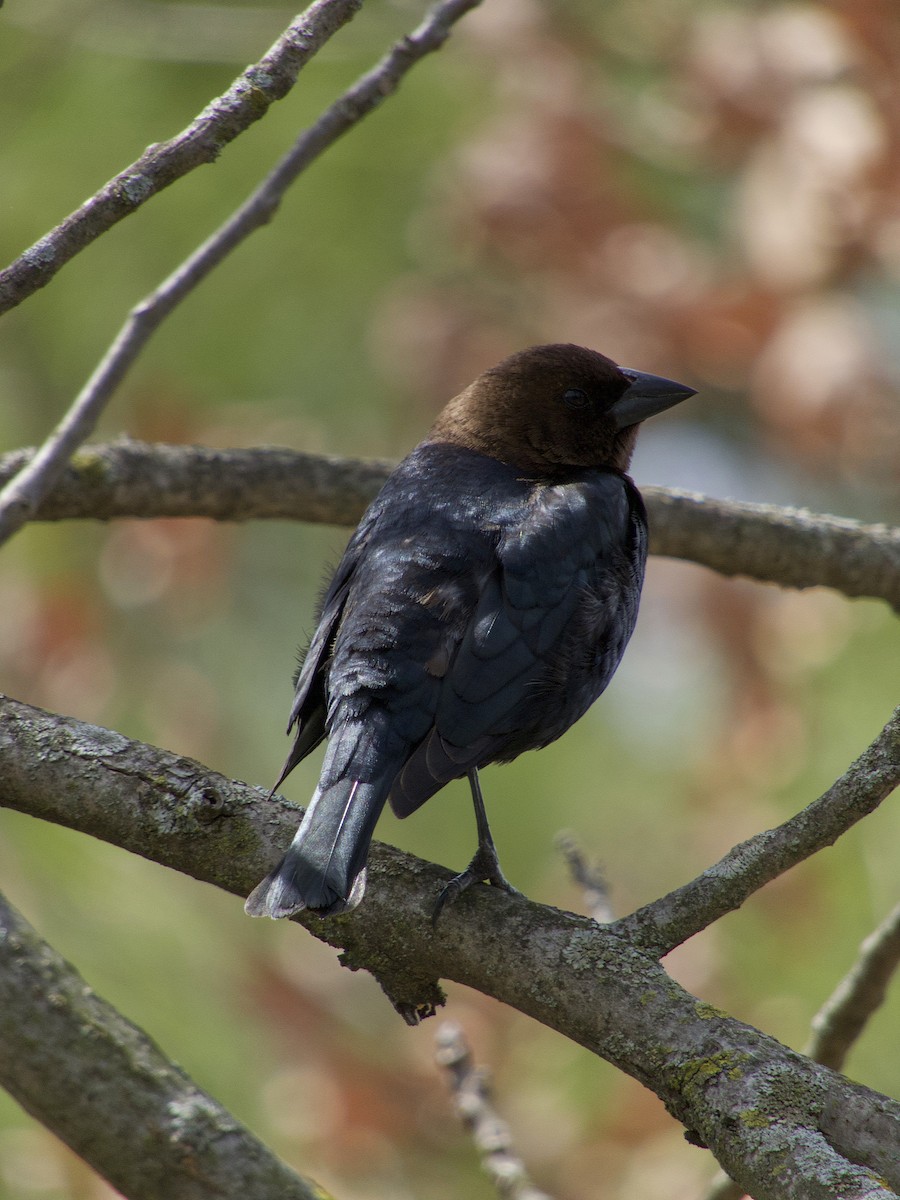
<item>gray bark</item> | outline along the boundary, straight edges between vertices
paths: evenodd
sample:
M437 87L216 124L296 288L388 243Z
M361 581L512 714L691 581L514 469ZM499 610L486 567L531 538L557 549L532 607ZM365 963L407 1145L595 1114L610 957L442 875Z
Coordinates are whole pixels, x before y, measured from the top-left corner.
M900 1105L817 1064L689 994L668 976L655 957L612 928L481 886L470 889L432 930L430 908L450 873L383 845L372 851L366 900L356 912L323 921L304 913L297 919L319 938L342 949L345 966L371 971L407 1021L429 1016L442 1001L439 979L453 979L498 998L597 1053L655 1091L694 1139L708 1146L728 1173L757 1200L868 1200L900 1194ZM263 791L220 777L197 763L100 729L6 700L0 721L0 803L89 833L242 896L247 894L289 841L300 815L280 796L265 804Z
M353 526L383 483L393 464L308 454L281 448L220 450L199 446L151 445L129 440L89 446L77 452L60 481L36 511L37 520L185 517L207 517L218 520L281 519ZM828 586L848 596L881 598L900 611L900 529L772 506L723 501L670 489L651 487L642 489L649 511L652 553L691 560L720 572L798 588ZM13 477L34 451L22 450L0 457L0 488Z
M324 1193L286 1167L263 1144L164 1055L148 1037L90 989L74 968L39 937L24 918L0 895L0 1083L25 1108L131 1200L244 1200L248 1197L287 1200L322 1200Z

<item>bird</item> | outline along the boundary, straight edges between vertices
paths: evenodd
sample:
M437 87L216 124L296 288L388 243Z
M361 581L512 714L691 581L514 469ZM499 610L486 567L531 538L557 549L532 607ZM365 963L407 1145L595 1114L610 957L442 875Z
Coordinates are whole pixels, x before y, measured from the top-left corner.
M321 602L318 623L297 672L288 729L294 740L272 795L296 765L326 738L327 746L318 784L287 853L245 901L248 915L282 918L303 910L326 917L356 908L365 893L367 856L377 819L387 802L397 817L406 818L453 779L469 778L479 845L469 866L441 890L432 919L473 882L513 890L500 869L477 774L481 768L550 744L580 718L608 686L635 627L647 553L647 517L640 493L627 473L640 423L694 395L696 390L666 378L622 367L596 350L570 344L548 344L520 350L485 372L447 404L422 442L393 470L351 537Z

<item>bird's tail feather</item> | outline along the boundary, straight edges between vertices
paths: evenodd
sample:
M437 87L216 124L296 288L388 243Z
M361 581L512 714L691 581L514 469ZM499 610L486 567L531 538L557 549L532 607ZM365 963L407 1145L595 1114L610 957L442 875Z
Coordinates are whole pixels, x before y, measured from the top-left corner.
M323 915L333 915L356 907L365 893L365 863L376 822L384 805L390 781L363 782L344 778L315 792L289 850L281 861L254 890L246 901L245 910L251 916L285 917L306 908Z

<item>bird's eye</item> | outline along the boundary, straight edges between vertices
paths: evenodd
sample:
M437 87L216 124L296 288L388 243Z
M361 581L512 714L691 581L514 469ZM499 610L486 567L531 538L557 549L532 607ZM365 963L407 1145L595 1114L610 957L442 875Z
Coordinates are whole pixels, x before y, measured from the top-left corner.
M566 406L573 409L584 409L589 403L589 398L587 392L580 388L569 388L563 394L562 399Z

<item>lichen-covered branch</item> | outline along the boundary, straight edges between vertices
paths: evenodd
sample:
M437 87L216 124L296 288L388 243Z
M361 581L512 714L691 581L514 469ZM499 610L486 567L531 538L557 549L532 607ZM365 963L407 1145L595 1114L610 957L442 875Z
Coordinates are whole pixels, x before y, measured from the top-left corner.
M285 519L353 526L382 484L393 464L308 454L281 448L220 450L199 446L152 444L124 440L89 446L78 452L34 514L38 520L180 517L208 517L218 520ZM829 586L848 596L879 598L900 609L900 529L763 505L722 501L662 488L643 488L650 516L652 553L691 560L729 575L742 574L758 580L794 587ZM0 486L12 477L34 451L20 450L0 457Z
M813 1020L813 1035L805 1051L810 1058L835 1070L841 1070L847 1054L864 1029L872 1014L883 1003L888 985L900 962L900 906L898 906L863 943L856 963ZM745 1190L726 1175L721 1174L714 1180L705 1200L741 1200Z
M371 853L366 899L355 912L324 920L303 913L296 919L320 938L344 950L343 961L352 968L370 970L407 1019L432 1012L441 999L437 981L446 977L494 996L607 1059L655 1091L696 1140L708 1145L727 1172L758 1200L882 1200L900 1193L900 1104L849 1081L691 996L668 976L655 957L608 927L476 884L432 929L430 913L449 872L379 844ZM228 780L191 761L100 729L5 699L0 706L0 804L86 832L244 896L284 850L296 826L298 810L279 797L266 803L263 790Z
M391 95L414 64L444 44L454 23L481 0L438 0L421 24L411 34L400 39L372 70L361 77L306 130L243 204L157 288L134 307L113 342L55 430L36 453L0 491L0 544L30 519L41 500L57 480L75 449L89 436L109 399L156 329L205 278L254 231L272 219L289 187L323 152Z
M900 785L900 711L898 707L878 737L833 785L810 805L775 829L767 830L734 847L724 857L693 880L614 924L616 931L654 954L663 955L725 914L736 909L766 883L837 840L845 832L874 809Z
M292 1172L240 1123L163 1054L151 1040L88 987L75 969L50 947L4 897L0 896L0 1084L31 1114L65 1142L130 1200L207 1200L214 1195L222 1200L323 1200L323 1191Z
M212 100L184 130L169 140L149 146L144 153L0 273L0 314L7 312L50 281L65 264L123 218L129 216L153 196L195 168L213 162L227 144L267 113L269 106L289 94L301 70L322 45L356 14L363 0L316 0L292 23L259 61L243 71L223 94Z

